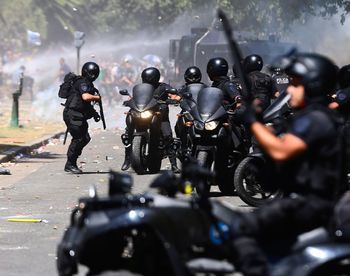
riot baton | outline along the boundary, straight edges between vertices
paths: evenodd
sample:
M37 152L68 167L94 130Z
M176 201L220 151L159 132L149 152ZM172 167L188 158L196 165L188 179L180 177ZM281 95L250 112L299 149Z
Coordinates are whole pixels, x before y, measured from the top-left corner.
M68 127L65 132L63 143L64 146L66 143L67 138L68 134Z
M234 63L234 67L238 77L241 81L242 91L243 96L245 101L249 103L252 101L252 97L248 83L247 77L243 69L241 62L243 59L238 45L234 39L233 32L230 24L227 18L225 13L220 9L218 9L218 16L219 18L222 22L225 35L230 49L231 57Z
M97 95L100 97L100 101L99 99L98 103L100 110L100 116L103 124L103 128L105 131L106 127L106 124L104 114L102 100L102 98L99 92L97 91L96 90Z

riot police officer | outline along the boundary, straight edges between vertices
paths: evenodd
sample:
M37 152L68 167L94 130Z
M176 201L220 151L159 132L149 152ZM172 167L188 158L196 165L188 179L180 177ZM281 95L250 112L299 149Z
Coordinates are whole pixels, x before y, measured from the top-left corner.
M166 102L168 98L168 92L173 89L171 86L165 83L160 83L160 73L158 69L154 67L148 67L142 71L141 76L142 82L150 84L155 88L154 97L159 101L164 102L160 104L160 109L162 121L161 122L161 129L163 137L164 144L171 164L171 168L173 172L178 173L180 172L179 168L177 167L176 152L173 146L174 141L173 137L170 123L169 118L169 110L168 105ZM122 166L122 170L126 170L130 167L131 163L131 149L130 144L125 147L125 158L124 162ZM125 133L121 139L127 139L132 136L133 130L132 128L128 126Z
M212 82L212 86L220 89L223 91L224 95L223 105L226 106L228 105L234 105L240 97L240 93L239 84L231 81L228 75L227 77L228 71L228 63L224 58L220 57L216 57L209 60L207 66L207 73L209 77ZM234 108L233 106L230 108Z
M350 171L350 144L349 140L350 134L350 64L348 65L342 66L338 72L338 90L335 95L334 101L330 106L334 108L340 113L344 120L342 129L342 133L344 137L343 141L343 145L344 149L343 154L344 162L345 160L344 168L347 172L349 181Z
M260 112L263 112L270 104L272 99L278 91L276 86L270 76L266 74L261 72L263 65L263 60L260 55L253 54L246 57L243 61L243 69L247 75L253 99L256 102Z
M63 112L63 118L68 130L72 137L72 139L67 152L67 161L64 170L71 173L78 174L82 172L77 165L77 159L81 154L84 147L88 144L91 139L88 130L88 125L87 120L94 117L95 121L99 121L100 117L93 107L91 103L100 100L100 96L95 95L96 89L93 84L99 75L100 70L98 65L93 62L88 62L83 65L81 73L82 77L77 79L73 85L69 96L65 104L65 108Z
M200 85L200 89L208 86L201 82L202 76L202 74L199 68L195 66L191 66L186 69L184 76L185 83L179 90L177 94L178 95L171 95L170 97L172 100L179 101L182 99L184 93L189 92L191 92L191 87L193 87L192 84ZM183 119L180 115L175 125L175 132L177 137L180 138L181 142L182 153L182 157L186 157L184 156L187 155L188 151L189 150L187 146L188 142L187 137L188 137L187 128L184 123ZM181 110L180 114L184 114L184 110Z
M341 191L344 181L338 157L341 151L338 135L339 119L334 112L327 107L327 94L335 88L337 71L332 61L327 58L317 54L300 53L283 59L281 64L290 78L290 82L286 92L291 95L290 106L296 110L288 125L286 134L281 137L276 136L263 124L257 121L255 114L251 109L247 109L244 116L246 123L267 155L275 161L274 177L270 181L276 181L285 194L285 198L265 206L250 214L246 214L245 218L239 226L234 225L233 236L234 234L233 244L236 266L246 275L267 275L267 263L260 247L266 245L270 251L274 243L278 242L280 248L283 242L295 240L298 234L311 230L317 227L327 225L331 216L335 198Z
M273 66L272 65L269 69L271 73L271 77L278 92L273 96L278 97L280 93L281 93L287 89L289 83L289 79L287 74L279 67Z

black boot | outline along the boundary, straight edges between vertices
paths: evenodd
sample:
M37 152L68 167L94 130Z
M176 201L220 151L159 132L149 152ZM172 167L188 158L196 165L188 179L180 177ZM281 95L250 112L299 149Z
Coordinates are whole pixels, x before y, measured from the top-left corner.
M171 170L175 173L179 173L181 172L179 168L177 166L177 161L175 156L169 156L169 160L171 165Z
M66 172L70 172L74 174L81 174L82 172L82 170L77 167L76 162L73 162L67 161L65 165L64 171L65 170Z
M125 147L125 157L124 162L121 168L122 171L128 170L130 168L131 162L131 150L132 152L131 144L129 144L129 145Z

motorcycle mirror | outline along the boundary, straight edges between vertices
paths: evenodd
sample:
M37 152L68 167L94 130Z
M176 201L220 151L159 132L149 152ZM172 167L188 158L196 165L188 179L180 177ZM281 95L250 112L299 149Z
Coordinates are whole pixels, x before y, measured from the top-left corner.
M131 190L133 185L133 180L131 176L127 174L124 174L116 172L111 170L109 174L109 196L114 196L114 195L130 193Z
M119 94L125 96L129 96L128 90L126 89L121 89L123 90L119 90Z
M188 99L192 99L192 94L193 93L187 92L183 94L183 98Z

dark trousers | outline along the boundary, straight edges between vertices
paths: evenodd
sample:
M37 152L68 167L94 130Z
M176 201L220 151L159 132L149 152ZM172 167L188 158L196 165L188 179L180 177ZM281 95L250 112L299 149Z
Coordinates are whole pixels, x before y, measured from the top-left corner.
M327 226L332 215L334 206L333 202L314 196L309 196L305 197L286 198L263 207L252 213L246 214L239 226L234 227L235 236L233 241L234 257L234 261L239 270L246 276L261 276L268 275L268 265L266 255L267 251L274 254L281 254L278 250L287 248L295 242L298 235L318 227Z
M82 153L83 148L89 143L91 139L88 130L88 124L81 113L75 111L69 110L65 110L63 116L66 125L70 134L71 134L72 138L71 142L68 148L67 155L68 163L75 165L78 158Z

